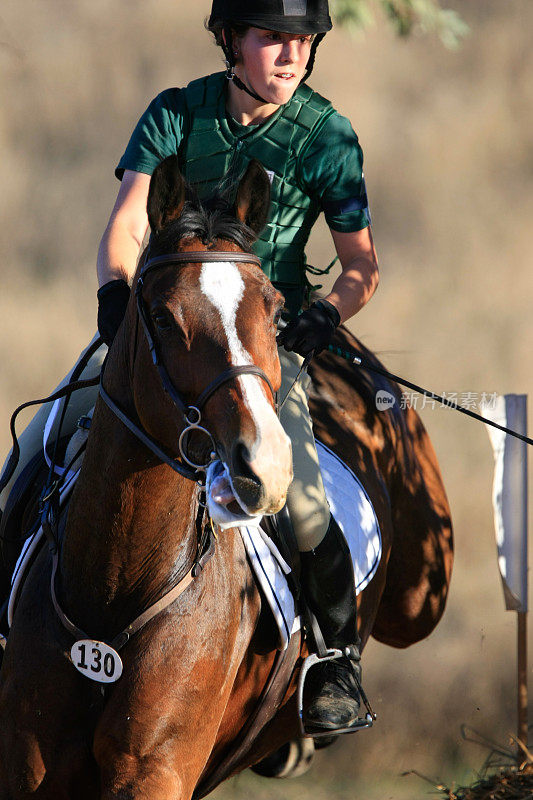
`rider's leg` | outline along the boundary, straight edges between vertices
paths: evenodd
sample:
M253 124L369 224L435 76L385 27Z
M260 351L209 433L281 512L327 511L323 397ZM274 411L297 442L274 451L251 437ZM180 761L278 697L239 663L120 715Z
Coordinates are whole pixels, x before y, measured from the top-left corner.
M310 671L308 681L310 700L306 707L305 720L308 728L333 730L352 726L359 718L360 699L356 677L361 682L360 641L357 631L357 609L352 561L348 545L336 521L331 517L330 525L323 541L312 551L301 553L302 585L307 600L316 617L327 646L344 651L349 648L349 656L319 665Z
M347 658L315 666L309 673L311 696L306 712L306 723L320 729L332 730L349 726L357 720L360 700L353 672L356 668L360 677L359 654L359 639L357 633L356 602L352 561L346 541L330 512L323 485L306 395L309 378L305 374L293 389L281 412L281 421L292 442L294 478L287 496L287 504L301 554L302 574L302 585L309 605L316 616L328 647L341 649L354 648L351 663ZM303 363L300 357L281 348L279 352L282 369L282 385L279 395L283 400Z
M291 441L293 454L294 477L287 494L287 503L300 551L310 551L323 540L329 525L330 513L321 475L307 400L307 389L310 383L310 378L306 373L302 373L283 406L280 418L282 424ZM280 348L279 352L282 374L282 383L279 395L281 399L285 398L300 370L303 360L299 355Z
M42 405L27 427L19 436L19 442L21 450L18 465L8 484L0 495L0 512L4 510L9 494L18 476L34 455L43 448L43 432L52 407L52 403ZM98 393L98 386L77 391L72 396L68 404L62 429L62 435L68 435L74 433L78 419L94 406ZM107 349L107 345L102 345L91 358L79 379L87 379L95 377L99 374ZM50 435L50 441L53 442L56 434L60 413ZM71 375L71 371L54 391L66 385ZM80 355L80 360L86 351L86 350ZM91 343L95 342L96 336Z

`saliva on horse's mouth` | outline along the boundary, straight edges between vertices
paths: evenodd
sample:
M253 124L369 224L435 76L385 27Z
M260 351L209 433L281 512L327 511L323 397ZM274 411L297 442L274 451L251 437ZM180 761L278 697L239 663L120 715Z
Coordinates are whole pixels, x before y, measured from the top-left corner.
M238 505L229 477L225 471L217 471L210 487L210 493L212 498L215 503L228 507L230 511L237 510L230 507L236 503ZM223 467L221 460L220 463L220 467Z
M213 520L223 528L238 524L258 524L262 515L256 516L245 508L234 488L229 470L226 464L218 458L208 466L206 476L206 494L208 510Z
M208 472L207 489L208 495L215 504L226 508L231 513L241 516L245 516L249 513L240 503L233 486L228 468L220 459L213 462L213 468L209 467Z

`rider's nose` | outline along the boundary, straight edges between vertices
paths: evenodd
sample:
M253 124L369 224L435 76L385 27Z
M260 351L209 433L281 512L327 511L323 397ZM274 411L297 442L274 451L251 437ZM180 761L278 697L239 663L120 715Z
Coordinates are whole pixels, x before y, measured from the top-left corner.
M297 51L296 49L297 45L297 41L290 41L284 43L281 55L282 61L286 63L294 63L297 59Z

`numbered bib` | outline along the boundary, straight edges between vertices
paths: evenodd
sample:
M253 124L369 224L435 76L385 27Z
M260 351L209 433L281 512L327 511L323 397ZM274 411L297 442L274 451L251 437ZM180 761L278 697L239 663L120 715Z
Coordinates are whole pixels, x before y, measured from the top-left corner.
M111 647L103 642L88 639L77 641L71 649L71 660L77 670L91 680L101 683L114 683L121 677L123 669L122 661L118 653Z

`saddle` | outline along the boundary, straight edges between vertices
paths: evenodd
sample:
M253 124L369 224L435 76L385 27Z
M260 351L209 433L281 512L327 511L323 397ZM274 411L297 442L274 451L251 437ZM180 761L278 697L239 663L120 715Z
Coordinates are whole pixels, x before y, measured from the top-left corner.
M47 481L47 475L52 476L53 472L49 467L44 452L40 450L25 467L17 479L9 495L4 512L0 516L0 564L2 576L2 591L4 578L3 570L7 570L10 579L24 543L36 530L38 510L43 488ZM20 447L15 429L16 420L20 412L24 409L65 398L66 405L75 391L95 386L99 381L99 377L86 380L80 380L81 375L92 357L102 344L101 338L96 338L82 355L72 371L69 382L48 397L29 401L22 404L12 413L10 425L13 442L12 451L0 479L0 487L2 491L12 476L20 458ZM64 461L68 446L73 437L61 435L61 425L58 439L54 444L54 460L56 464ZM0 606L3 598L3 592L0 596Z

